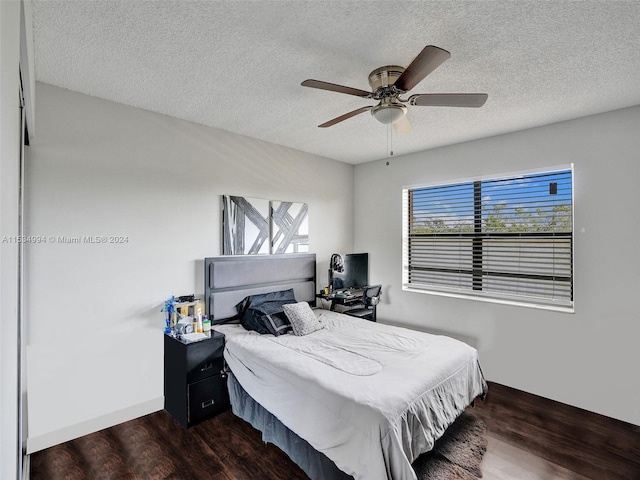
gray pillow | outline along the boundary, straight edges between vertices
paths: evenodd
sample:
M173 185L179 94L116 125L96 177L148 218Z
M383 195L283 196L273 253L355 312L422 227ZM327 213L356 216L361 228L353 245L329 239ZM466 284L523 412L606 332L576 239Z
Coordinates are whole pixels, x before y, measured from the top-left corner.
M316 317L308 303L304 302L296 303L283 305L283 309L292 326L294 334L298 336L306 335L316 331L324 327Z

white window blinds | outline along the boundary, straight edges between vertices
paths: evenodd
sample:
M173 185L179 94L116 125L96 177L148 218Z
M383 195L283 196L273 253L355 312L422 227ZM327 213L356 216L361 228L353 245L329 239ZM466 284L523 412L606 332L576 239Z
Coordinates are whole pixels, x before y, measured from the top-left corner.
M509 301L544 306L573 307L573 222L572 169L568 168L563 170L424 187L405 188L403 193L404 211L403 285L405 289Z

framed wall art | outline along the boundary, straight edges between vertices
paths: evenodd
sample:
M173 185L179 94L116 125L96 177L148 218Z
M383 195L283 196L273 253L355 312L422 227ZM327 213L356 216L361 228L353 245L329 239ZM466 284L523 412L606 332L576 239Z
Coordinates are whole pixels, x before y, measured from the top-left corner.
M279 201L272 201L261 199L227 195L222 195L222 255L245 255L268 254L301 253L309 251L308 204L302 203Z
M223 195L222 200L223 204L222 221L222 255L241 255L268 254L270 243L269 200Z
M309 252L308 204L304 203L298 203L279 201L270 201L271 206L270 210L271 218L271 253L274 254Z

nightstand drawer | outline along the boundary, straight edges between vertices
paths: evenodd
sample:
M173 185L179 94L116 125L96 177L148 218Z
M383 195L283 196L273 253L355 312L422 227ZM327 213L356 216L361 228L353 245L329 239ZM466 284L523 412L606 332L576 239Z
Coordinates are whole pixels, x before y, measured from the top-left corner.
M226 381L227 375L215 375L188 386L188 423L191 424L199 420L226 409L229 405L229 399Z
M220 373L223 369L223 361L224 339L220 338L203 341L189 345L186 362L187 366L187 383L192 383Z

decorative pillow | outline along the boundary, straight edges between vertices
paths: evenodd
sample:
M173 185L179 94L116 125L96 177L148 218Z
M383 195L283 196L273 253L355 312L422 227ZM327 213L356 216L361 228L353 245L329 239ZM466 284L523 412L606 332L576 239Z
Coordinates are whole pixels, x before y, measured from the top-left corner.
M280 311L280 312L262 315L260 318L261 323L267 328L268 332L276 336L287 333L291 331L292 327L284 311Z
M323 324L319 322L308 303L304 302L289 304L284 305L283 308L286 315L291 323L295 335L300 336L306 335L321 329L324 328Z
M283 305L296 302L293 289L289 289L281 291L249 296L237 305L238 313L241 323L245 329L256 331L261 334L272 334L276 336L286 333L291 329L290 323L283 311Z

